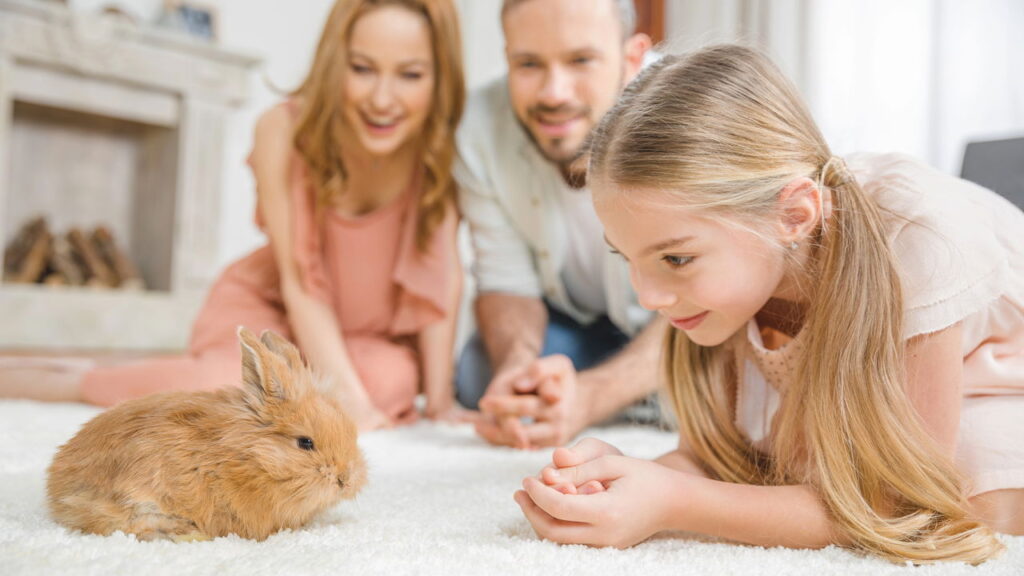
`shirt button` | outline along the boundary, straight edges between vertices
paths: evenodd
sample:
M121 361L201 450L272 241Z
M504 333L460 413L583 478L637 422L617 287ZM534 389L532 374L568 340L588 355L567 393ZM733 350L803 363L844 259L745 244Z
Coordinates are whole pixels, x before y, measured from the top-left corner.
M549 252L546 250L541 250L539 254L542 259L546 259L549 258Z
M531 199L531 204L535 207L536 207L540 205L540 198L537 196L532 196Z

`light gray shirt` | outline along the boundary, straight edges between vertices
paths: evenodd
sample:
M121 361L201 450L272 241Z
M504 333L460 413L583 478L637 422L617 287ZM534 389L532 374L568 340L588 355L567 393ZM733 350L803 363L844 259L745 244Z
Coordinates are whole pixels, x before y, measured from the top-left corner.
M458 134L459 155L454 173L459 186L459 203L462 214L469 224L475 254L472 269L479 292L499 292L545 299L555 308L586 325L604 312L625 333L633 335L649 322L652 314L640 307L630 284L627 262L607 250L600 232L592 240L600 249L571 249L569 217L565 212L568 204L559 199L566 185L557 167L542 156L514 115L509 98L506 78L502 78L471 94ZM581 268L601 271L605 310L583 309L573 301L563 273L569 258L579 258L584 254L604 260L598 263L589 263ZM576 203L577 208L593 209L592 205Z

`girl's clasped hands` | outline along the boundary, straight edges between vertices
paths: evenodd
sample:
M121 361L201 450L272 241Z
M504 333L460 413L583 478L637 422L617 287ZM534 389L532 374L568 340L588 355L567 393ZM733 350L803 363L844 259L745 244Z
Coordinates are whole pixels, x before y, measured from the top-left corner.
M694 476L675 470L657 462L624 456L619 449L601 440L586 438L570 448L558 448L553 452L551 465L544 468L539 475L523 478L523 489L515 493L514 498L539 536L554 542L623 548L634 545L661 531L675 528L670 521L678 511L677 502L686 491L685 484ZM656 494L664 495L664 505L651 506L651 497Z

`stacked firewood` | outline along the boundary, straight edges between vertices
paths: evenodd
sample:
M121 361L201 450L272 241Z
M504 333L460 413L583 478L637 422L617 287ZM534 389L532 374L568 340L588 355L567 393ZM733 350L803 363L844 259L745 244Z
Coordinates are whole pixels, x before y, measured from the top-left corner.
M73 228L63 235L53 235L44 217L38 217L26 223L4 251L4 281L11 283L40 283L52 285L132 289L144 289L144 284L134 265L118 247L109 229L100 225L90 235L77 228Z

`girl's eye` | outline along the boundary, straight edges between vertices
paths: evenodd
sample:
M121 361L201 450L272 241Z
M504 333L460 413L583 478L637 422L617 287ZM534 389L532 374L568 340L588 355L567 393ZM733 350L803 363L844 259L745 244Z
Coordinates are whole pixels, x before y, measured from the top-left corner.
M296 441L299 448L307 451L311 451L315 449L313 440L307 437L299 437Z
M367 66L358 64L351 64L351 69L354 73L359 74L366 74L371 72L371 68Z
M675 268L680 268L692 262L694 259L693 257L683 256L664 255L662 258L670 267Z
M414 80L413 81L421 79L423 77L423 73L419 72L406 72L402 74L402 78L409 80Z

